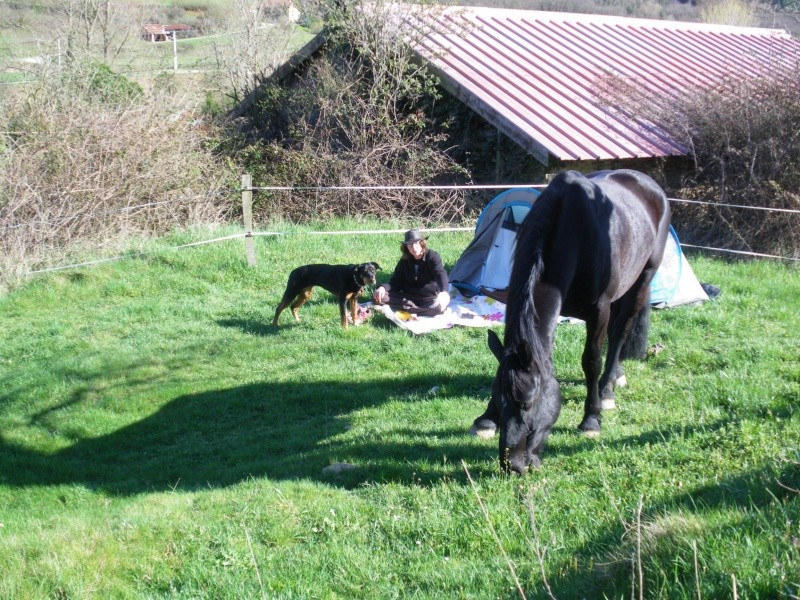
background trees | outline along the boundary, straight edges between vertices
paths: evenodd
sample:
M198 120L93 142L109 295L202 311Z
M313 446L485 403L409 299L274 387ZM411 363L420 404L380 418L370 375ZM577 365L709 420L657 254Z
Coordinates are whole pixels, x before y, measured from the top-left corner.
M324 49L304 68L283 81L272 81L236 128L248 134L230 147L254 175L255 181L268 181L275 185L316 186L387 186L428 184L438 180L450 183L470 176L441 145L447 135L434 122L430 110L442 98L434 80L424 66L413 60L413 55L394 24L397 15L391 15L388 6L378 2L369 10L346 10L334 5L326 9L331 28ZM261 209L297 220L337 214L394 216L413 215L434 220L447 220L464 216L462 197L450 194L417 194L387 189L378 195L353 192L343 200L341 196L310 194L274 195L267 197Z
M41 258L83 244L125 247L129 235L154 234L191 223L218 223L237 211L236 194L217 192L236 189L241 172L252 172L256 184L302 186L387 186L486 181L503 175L493 166L498 137L444 93L395 32L380 2L370 11L355 11L346 3L300 2L299 23L287 20L288 6L260 0L212 1L162 7L104 0L41 0L35 12L19 2L0 7L0 58L5 68L0 77L26 83L0 86L0 268L5 274L26 269ZM782 74L766 82L732 82L728 89L697 90L689 97L653 112L657 103L618 87L612 101L675 132L691 150L692 171L668 191L672 197L798 209L800 105L796 74ZM438 222L464 219L486 198L468 199L455 192L422 193L387 189L381 193L262 193L256 197L261 219L283 217L297 220L342 215L412 216ZM797 216L704 206L678 210L683 240L797 256L800 247ZM138 35L143 22L189 22L196 32L215 36L179 42L179 70L172 69L172 44L145 43ZM317 31L324 19L329 25L327 44L317 58L285 80L270 79L274 67ZM726 0L727 4L668 5L699 18L722 19L712 8L735 5L740 0ZM258 88L258 99L244 116L231 120L228 110ZM764 22L766 5L747 5L738 18L751 18L754 6ZM639 16L658 16L641 3L628 6ZM569 9L571 5L540 4L525 8ZM595 10L622 9L611 3Z

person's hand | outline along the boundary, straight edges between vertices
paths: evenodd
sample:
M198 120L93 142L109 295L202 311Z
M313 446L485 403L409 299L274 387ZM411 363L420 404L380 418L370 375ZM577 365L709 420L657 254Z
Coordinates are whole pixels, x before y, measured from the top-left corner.
M376 288L373 294L373 301L378 304L382 304L386 295L385 288L382 286L378 286L380 287Z
M446 292L440 292L437 296L433 306L438 306L444 309L449 305L450 301L450 295Z

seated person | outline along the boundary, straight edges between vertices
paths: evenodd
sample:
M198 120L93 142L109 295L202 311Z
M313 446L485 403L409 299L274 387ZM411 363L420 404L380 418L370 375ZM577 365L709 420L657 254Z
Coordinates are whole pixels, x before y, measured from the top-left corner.
M438 252L427 248L427 237L423 237L418 229L411 229L405 233L405 238L401 245L401 257L388 283L379 285L374 291L373 300L378 305L385 304L395 309L402 310L423 316L432 316L444 313L450 301L448 291L449 279L441 258Z

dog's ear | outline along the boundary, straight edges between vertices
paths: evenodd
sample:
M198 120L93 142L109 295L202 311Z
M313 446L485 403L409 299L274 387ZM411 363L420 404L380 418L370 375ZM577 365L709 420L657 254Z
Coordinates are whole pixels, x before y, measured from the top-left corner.
M375 268L377 270L382 270L379 264L375 262L373 262L369 264L372 264Z

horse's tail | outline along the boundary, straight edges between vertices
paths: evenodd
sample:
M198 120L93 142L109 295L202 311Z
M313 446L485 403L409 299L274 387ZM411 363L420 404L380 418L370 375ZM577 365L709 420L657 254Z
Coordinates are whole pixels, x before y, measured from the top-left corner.
M647 350L651 308L649 290L647 299L639 312L635 315L631 329L620 351L620 360L634 359L643 360L646 356Z

